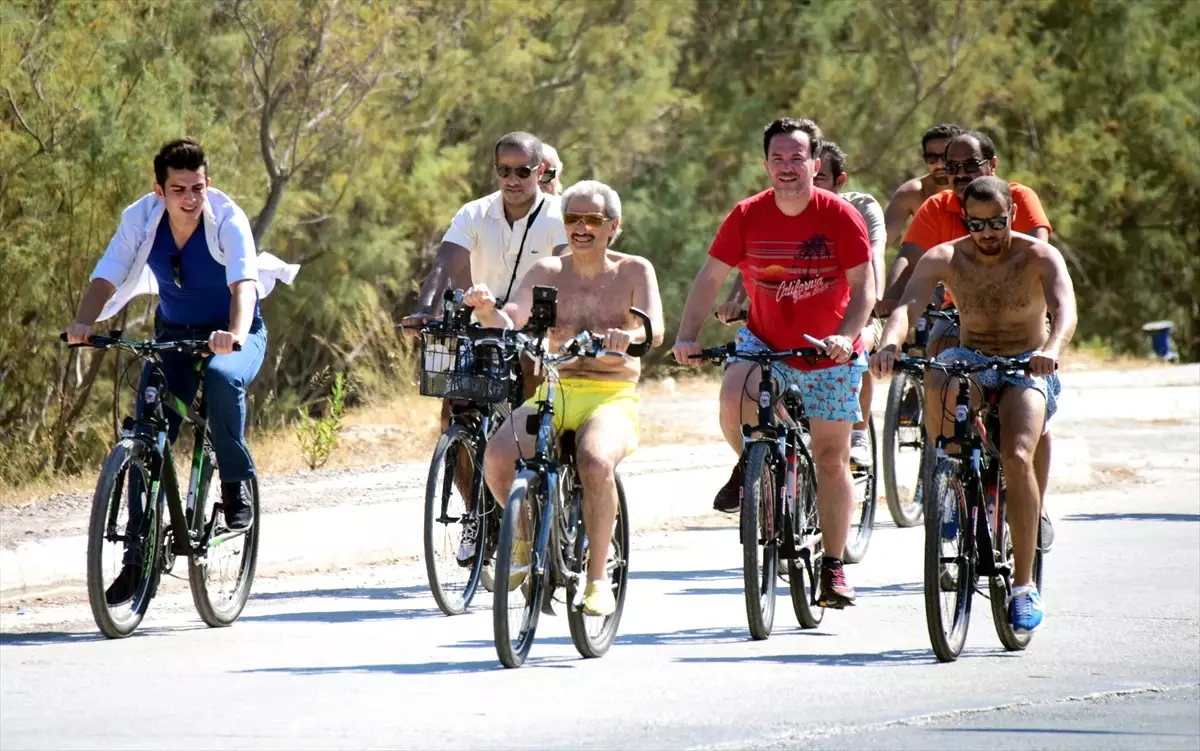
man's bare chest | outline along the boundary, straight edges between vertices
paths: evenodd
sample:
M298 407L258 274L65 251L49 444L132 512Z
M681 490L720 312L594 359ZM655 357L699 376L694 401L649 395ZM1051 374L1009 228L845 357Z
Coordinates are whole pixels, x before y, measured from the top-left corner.
M585 329L598 332L610 328L625 328L629 318L628 309L631 303L631 292L625 280L615 271L593 279L560 280L558 285L558 318L556 328L568 336Z
M1024 312L1033 307L1045 304L1037 278L1030 267L1017 261L1012 261L994 265L975 263L958 258L951 266L950 285L954 300L962 314L990 318L1005 317Z

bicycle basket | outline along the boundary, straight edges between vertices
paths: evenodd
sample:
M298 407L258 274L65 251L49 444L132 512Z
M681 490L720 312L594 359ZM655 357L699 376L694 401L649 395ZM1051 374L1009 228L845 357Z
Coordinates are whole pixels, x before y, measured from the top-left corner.
M492 343L477 343L465 337L427 333L422 337L420 391L423 396L467 400L480 403L497 403L509 400L514 384L513 373L503 349Z

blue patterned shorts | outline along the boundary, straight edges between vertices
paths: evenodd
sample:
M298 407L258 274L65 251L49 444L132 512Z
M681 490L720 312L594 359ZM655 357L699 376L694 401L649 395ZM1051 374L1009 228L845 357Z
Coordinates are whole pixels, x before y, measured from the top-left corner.
M978 383L987 389L996 390L1005 384L1032 389L1043 395L1046 401L1045 423L1043 433L1048 429L1049 421L1057 410L1057 400L1061 392L1061 382L1057 374L1049 376L1028 377L1023 375L1009 375L994 369L975 374ZM992 357L975 350L963 347L956 347L942 351L935 360L940 363L960 362L970 364L984 363ZM1021 355L1021 359L1027 358L1037 350L1032 350Z
M859 399L862 375L868 369L864 355L857 354L847 363L815 371L805 371L794 368L783 362L772 363L772 371L781 390L794 383L799 388L805 413L810 420L857 423L863 419ZM772 351L769 347L743 326L737 333L736 345L739 350L761 352Z

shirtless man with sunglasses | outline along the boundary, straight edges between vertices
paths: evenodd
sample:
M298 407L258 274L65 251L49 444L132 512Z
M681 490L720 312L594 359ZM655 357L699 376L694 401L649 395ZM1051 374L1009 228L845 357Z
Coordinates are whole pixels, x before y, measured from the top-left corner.
M870 361L875 377L888 376L911 321L921 314L939 282L952 293L959 309L961 345L943 351L936 359L943 362L981 362L989 356L1029 357L1032 377L1012 376L993 371L973 377L990 388L1002 388L998 414L1002 427L1000 449L1008 496L1008 521L1012 536L1014 563L1014 587L1010 618L1014 630L1022 634L1036 630L1044 620L1042 602L1032 577L1039 530L1039 515L1045 489L1041 469L1034 468L1061 390L1055 370L1060 356L1073 335L1077 319L1073 286L1062 254L1046 242L1013 230L1016 208L1010 184L994 176L976 178L964 189L962 218L967 236L937 246L922 256L885 328L881 350ZM946 388L946 377L931 370L925 375L926 403L945 407L925 409L926 429L930 439L953 430L953 422L943 418L954 413L957 388ZM1047 332L1046 313L1051 313L1053 324Z

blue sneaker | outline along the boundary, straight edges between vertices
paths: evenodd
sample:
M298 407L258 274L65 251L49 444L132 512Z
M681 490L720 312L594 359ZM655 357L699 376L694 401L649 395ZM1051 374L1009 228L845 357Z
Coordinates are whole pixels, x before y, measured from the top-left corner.
M941 526L941 536L944 541L953 542L958 536L959 532L957 504L943 505L943 520Z
M1027 585L1014 588L1013 595L1010 605L1010 622L1014 632L1019 635L1031 634L1042 625L1044 618L1044 612L1041 598L1039 593L1034 585Z

